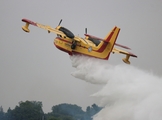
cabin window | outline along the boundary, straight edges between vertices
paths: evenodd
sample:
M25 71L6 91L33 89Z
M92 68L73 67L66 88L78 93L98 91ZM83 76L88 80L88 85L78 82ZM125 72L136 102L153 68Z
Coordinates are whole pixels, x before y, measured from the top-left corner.
M89 37L88 40L92 41L97 47L99 45L101 41L97 39Z

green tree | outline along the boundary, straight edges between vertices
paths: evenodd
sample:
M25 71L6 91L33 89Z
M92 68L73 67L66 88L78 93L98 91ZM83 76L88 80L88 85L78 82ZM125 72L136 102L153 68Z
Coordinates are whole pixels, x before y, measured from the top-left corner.
M6 120L12 120L12 115L11 117L12 111L9 106L9 110L8 108L6 115L5 113Z
M40 120L44 114L42 108L42 102L31 101L21 102L23 101L19 102L19 106L16 106L14 110L13 109L11 113L12 119L13 120Z
M49 116L47 120L60 120L62 119L52 116L50 116L50 118Z
M76 105L69 104L63 103L65 104L60 104L52 107L52 112L47 115L48 120L51 116L62 120L77 120L77 119L81 120L85 113L82 109L82 108Z
M3 110L3 107L1 105L0 110L0 120L4 120L5 118L5 114Z
M89 106L87 107L85 117L86 120L92 120L92 117L99 112L102 108L103 107L100 107L95 104L94 103L91 107Z

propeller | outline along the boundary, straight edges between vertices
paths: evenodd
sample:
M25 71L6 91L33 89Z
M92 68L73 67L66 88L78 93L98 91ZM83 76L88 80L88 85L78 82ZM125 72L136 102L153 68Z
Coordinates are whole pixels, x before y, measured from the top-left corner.
M87 28L85 28L85 34L87 34Z
M59 27L62 21L62 19L61 19L58 25Z

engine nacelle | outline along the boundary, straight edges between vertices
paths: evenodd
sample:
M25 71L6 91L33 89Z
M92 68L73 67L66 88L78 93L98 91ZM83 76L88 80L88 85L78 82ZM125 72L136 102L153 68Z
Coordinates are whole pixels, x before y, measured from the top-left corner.
M30 32L29 28L28 30L29 24L30 23L26 23L24 27L23 25L22 28L25 32Z
M130 64L130 63L129 59L130 55L126 55L126 57L122 59L124 63L125 62L126 64Z

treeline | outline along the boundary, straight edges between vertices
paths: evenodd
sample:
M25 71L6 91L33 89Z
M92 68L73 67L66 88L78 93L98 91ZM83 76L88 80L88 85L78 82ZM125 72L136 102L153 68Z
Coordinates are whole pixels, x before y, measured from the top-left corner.
M0 120L92 120L92 116L99 112L102 108L94 104L92 106L88 106L86 110L87 111L83 111L81 107L77 106L78 105L66 104L66 103L53 106L52 108L52 112L46 113L43 112L42 107L42 102L38 101L27 101L23 102L21 101L18 106L17 106L12 110L9 108L6 113L5 111L4 113L3 108L1 105L0 110Z

